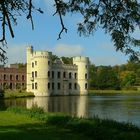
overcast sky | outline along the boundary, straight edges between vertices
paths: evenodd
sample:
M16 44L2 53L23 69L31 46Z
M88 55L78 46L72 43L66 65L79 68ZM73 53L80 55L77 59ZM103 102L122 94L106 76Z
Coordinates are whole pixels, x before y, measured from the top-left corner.
M104 31L100 29L94 33L94 36L86 37L80 37L77 33L77 24L80 20L81 22L81 17L77 15L71 16L67 16L63 18L65 26L66 26L68 30L68 34L64 33L62 35L62 39L58 40L57 40L61 27L59 19L57 16L52 16L54 12L53 6L53 0L34 0L37 6L42 8L44 12L44 14L38 14L40 13L33 14L35 28L32 32L30 21L27 21L25 17L19 18L18 21L18 25L14 27L15 37L13 40L10 36L8 31L7 34L7 39L8 45L7 52L8 60L8 64L13 63L25 63L26 61L26 48L29 44L33 46L35 50L45 50L52 51L55 55L62 56L69 56L69 57L82 55L83 56L87 56L91 59L89 60L96 65L117 65L122 64L127 62L128 58L127 56L120 52L116 52L114 45L113 47L113 43L111 40L110 36L104 33ZM140 37L140 32L139 30L134 34L138 37Z

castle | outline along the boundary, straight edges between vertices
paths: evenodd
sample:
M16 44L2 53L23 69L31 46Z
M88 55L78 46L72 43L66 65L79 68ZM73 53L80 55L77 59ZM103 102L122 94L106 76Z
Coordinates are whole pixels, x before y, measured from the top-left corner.
M89 67L89 58L80 56L78 57L73 57L73 64L64 64L62 60L58 59L54 61L52 59L52 52L44 51L34 51L32 46L28 47L27 48L27 92L33 92L35 96L43 96L62 95L86 95L88 91L88 87Z

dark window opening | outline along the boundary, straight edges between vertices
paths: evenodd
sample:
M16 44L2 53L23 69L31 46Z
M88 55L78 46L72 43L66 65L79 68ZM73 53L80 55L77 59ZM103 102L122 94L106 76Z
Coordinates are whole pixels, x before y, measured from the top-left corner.
M72 89L72 85L73 84L69 83L69 89Z
M69 76L70 80L72 77L72 73L70 71Z
M52 71L52 78L54 78L54 71Z
M57 87L58 85L58 90L60 90L60 83L58 83L58 84Z
M61 73L59 71L57 74L57 75L58 80L61 76Z

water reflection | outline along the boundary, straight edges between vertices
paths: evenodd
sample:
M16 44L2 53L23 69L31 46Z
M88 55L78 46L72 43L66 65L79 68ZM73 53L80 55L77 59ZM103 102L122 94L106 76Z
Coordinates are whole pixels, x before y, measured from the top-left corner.
M80 117L86 117L88 116L87 111L88 111L87 107L87 103L88 97L86 96L63 96L59 97L36 97L32 99L27 99L27 108L31 108L32 106L37 105L38 107L42 107L47 112L62 112L72 115Z
M140 94L133 96L135 95L123 95L119 94L121 95L105 96L102 95L98 96L71 96L51 97L42 97L28 98L16 99L0 100L0 108L12 106L21 106L25 107L30 108L34 105L36 105L43 108L47 112L62 112L75 116L81 117L81 116L85 117L89 117L98 116L101 118L107 118L115 120L122 122L131 122L136 125L140 127Z

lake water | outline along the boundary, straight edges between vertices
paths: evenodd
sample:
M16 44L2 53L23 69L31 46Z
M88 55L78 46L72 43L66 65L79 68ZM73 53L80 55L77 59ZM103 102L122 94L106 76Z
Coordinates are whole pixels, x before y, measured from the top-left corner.
M70 96L50 97L38 97L30 98L14 99L0 100L0 108L2 108L10 106L22 106L27 108L31 108L34 104L40 107L43 107L46 112L63 112L72 115L76 116L81 117L81 116L86 117L98 116L100 118L107 118L115 120L122 122L130 122L140 127L140 94L138 95L117 95L107 96L109 95L102 96L104 95L96 96Z

